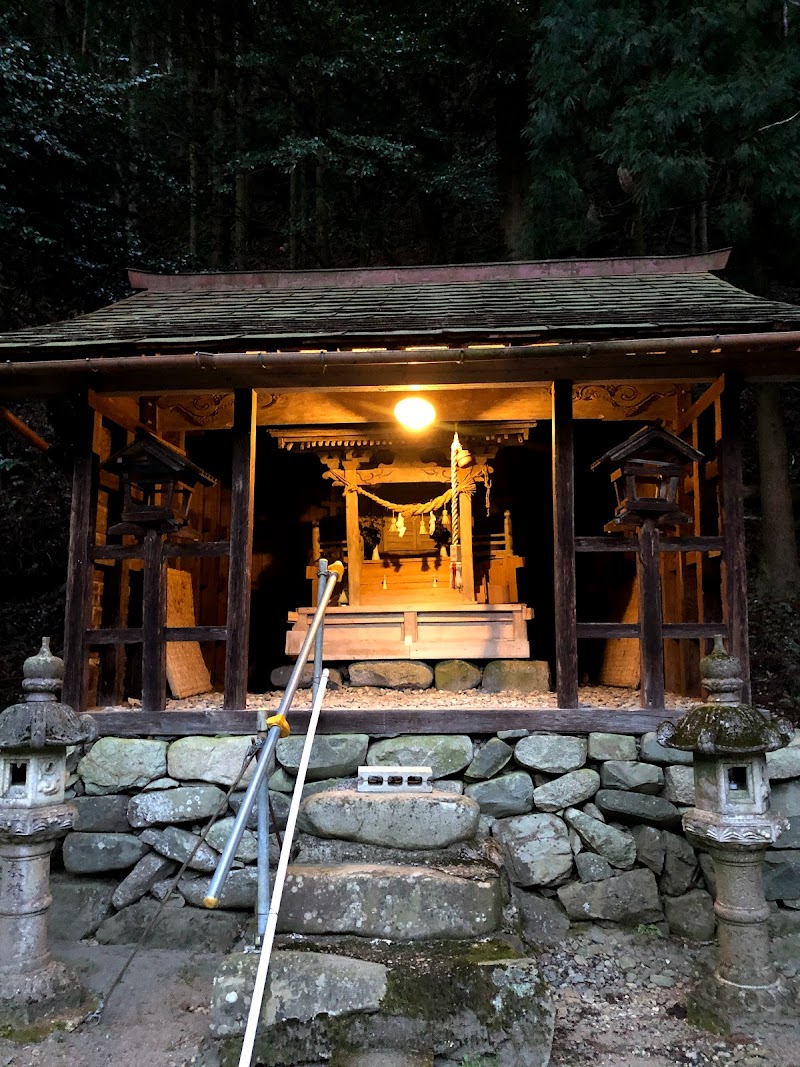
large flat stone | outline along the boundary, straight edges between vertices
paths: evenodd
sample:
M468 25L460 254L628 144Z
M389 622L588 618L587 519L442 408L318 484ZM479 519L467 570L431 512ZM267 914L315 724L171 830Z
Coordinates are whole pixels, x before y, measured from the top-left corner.
M602 881L585 883L573 882L558 889L557 894L569 917L574 921L605 920L626 924L646 923L661 920L663 915L655 878L650 870L636 869Z
M517 743L514 753L515 761L526 768L551 774L563 774L583 767L587 758L588 747L586 738L568 735L548 734L532 734Z
M632 834L636 844L636 852L638 861L652 871L655 875L660 876L664 867L666 851L664 839L664 831L659 830L654 827L645 825L632 826Z
M564 814L565 823L578 833L580 838L588 848L595 852L613 866L624 869L632 867L637 857L637 851L635 841L632 835L608 825L574 808L568 808Z
M607 761L611 760L624 761L635 761L637 757L637 745L635 737L627 735L598 732L589 733L588 742L588 755L590 759L598 761Z
M479 805L482 814L499 818L528 813L532 810L534 785L530 775L524 771L516 771L485 781L467 785L464 791L465 795L476 801Z
M167 774L166 759L167 744L163 741L108 737L102 737L94 743L89 753L82 758L78 766L78 776L83 779L87 795L113 794L126 789L141 788L152 781Z
M514 748L498 738L494 737L488 740L476 753L472 761L464 772L466 779L477 780L483 780L491 778L506 766L512 757Z
M525 693L550 692L550 677L549 666L546 661L512 660L496 660L488 663L483 672L482 688L489 692L499 692L509 690L515 690Z
M251 916L228 912L209 911L168 905L144 940L144 946L150 948L229 952L238 939ZM145 897L104 921L95 934L100 944L118 945L137 944L159 907L159 902L152 898Z
M379 741L370 746L367 756L368 765L399 766L431 766L434 779L458 773L466 768L473 760L473 742L467 735L401 735L396 737Z
M581 882L589 882L600 881L613 876L613 870L609 862L601 856L591 852L581 852L575 856L575 864Z
M603 789L594 796L594 802L603 814L612 819L627 823L645 823L659 827L680 827L680 813L674 805L661 797L637 793Z
M567 828L563 821L554 815L534 813L517 817L497 820L492 829L492 835L500 842L509 876L513 883L523 887L537 885L547 886L562 883L572 870L573 855Z
M148 850L148 846L132 834L74 832L67 835L63 844L63 859L66 870L75 873L87 874L126 869L137 863Z
M473 838L477 830L480 813L479 805L469 797L436 791L429 793L359 793L355 789L314 794L301 803L302 829L323 838L342 838L357 842L404 849L438 849Z
M59 872L51 874L50 889L53 900L48 916L48 932L52 939L71 942L92 936L104 920L113 913L112 898L117 880L73 876Z
M226 796L217 786L207 785L205 786L187 786L163 791L147 792L131 798L128 808L128 819L131 825L137 828L141 828L153 825L189 822L200 822L215 814Z
M388 969L385 965L327 953L278 950L271 955L268 992L263 1005L261 1017L262 1024L268 1026L289 1020L304 1022L321 1015L336 1016L358 1012L373 1012L379 1008L386 992ZM225 960L215 976L212 997L212 1033L218 1038L240 1033L242 1024L240 1017L246 1017L253 988L259 956L251 953L233 954Z
M147 893L160 881L167 878L175 873L178 865L155 852L150 852L143 857L117 887L111 900L115 908L119 910L139 900Z
M230 787L242 773L243 760L251 745L252 738L247 735L222 737L193 736L178 739L169 745L167 756L168 773L174 779L192 782L201 781ZM243 789L250 783L257 762L253 759L239 781Z
M389 689L400 689L423 690L431 687L434 680L434 673L429 665L422 662L407 660L382 660L351 663L348 670L350 685L360 687L375 687Z
M306 778L310 781L353 775L357 773L358 766L364 763L370 738L365 734L355 734L329 735L317 734L314 739ZM298 770L305 741L305 735L298 734L279 740L276 749L276 755L279 762L290 775L296 776Z
M430 942L423 946L370 943L368 963L386 968L385 973L359 965L353 938L338 950L350 959L323 957L316 964L308 953L276 952L275 1004L268 991L262 1022L256 1040L254 1062L273 1065L334 1063L339 1067L429 1067L433 1062L494 1064L501 1067L545 1067L549 1063L554 1021L551 999L534 960L522 958L507 942L487 941L477 946ZM211 1034L221 1042L224 1063L237 1062L258 958L254 953L226 959L215 983L210 1016ZM385 981L386 991L375 1006L376 997Z
M533 797L535 807L541 811L552 812L583 803L591 799L600 787L600 776L594 769L584 768L568 773L534 789Z
M657 765L632 761L625 761L609 760L601 766L601 780L603 788L654 794L659 793L664 784L664 771Z
M77 811L73 827L74 831L89 832L106 832L123 833L131 831L127 816L127 811L130 797L126 795L113 795L75 797L71 802Z
M468 662L461 660L448 660L437 663L434 671L435 687L439 690L453 692L460 692L473 689L481 685L482 673L479 668Z
M499 879L492 877L466 878L435 869L394 866L344 865L339 867L297 866L290 868L278 923L279 932L312 934L356 934L360 936L406 940L480 937L497 929L502 907Z

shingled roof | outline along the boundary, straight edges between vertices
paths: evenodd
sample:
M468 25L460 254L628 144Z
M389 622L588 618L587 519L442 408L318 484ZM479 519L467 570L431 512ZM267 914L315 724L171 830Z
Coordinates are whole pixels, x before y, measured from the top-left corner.
M800 308L748 294L710 272L724 268L729 253L724 251L703 256L616 260L554 261L454 266L244 274L154 275L130 272L131 286L142 291L105 308L68 320L0 336L0 357L33 359L158 351L321 348L390 344L394 347L419 344L526 343L761 331L800 325Z

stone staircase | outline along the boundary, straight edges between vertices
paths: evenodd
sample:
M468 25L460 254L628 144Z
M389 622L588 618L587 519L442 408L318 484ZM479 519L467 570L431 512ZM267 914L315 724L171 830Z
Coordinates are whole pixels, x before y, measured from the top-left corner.
M354 787L313 793L301 805L296 857L287 877L254 1063L279 1067L296 1064L354 1067L460 1064L468 1056L505 1067L544 1067L549 1061L553 1027L553 1010L535 961L524 956L517 940L502 931L504 887L491 855L492 842L481 829L480 808L472 799L437 787L431 792L359 793ZM210 1029L220 1041L222 1066L236 1063L258 959L254 951L229 956L215 980Z

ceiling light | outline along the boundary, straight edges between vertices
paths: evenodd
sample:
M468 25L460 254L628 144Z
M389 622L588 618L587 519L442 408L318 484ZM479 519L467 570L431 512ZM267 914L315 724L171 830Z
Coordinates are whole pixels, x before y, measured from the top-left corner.
M394 409L395 418L406 428L413 431L419 431L429 426L434 421L436 414L433 405L423 398L412 396L399 401Z

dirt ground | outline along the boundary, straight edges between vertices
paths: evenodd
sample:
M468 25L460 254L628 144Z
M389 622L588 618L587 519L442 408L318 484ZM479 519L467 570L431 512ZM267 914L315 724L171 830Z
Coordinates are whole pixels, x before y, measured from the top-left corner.
M709 946L690 946L647 929L632 934L592 927L541 957L541 965L554 991L558 1018L551 1067L677 1067L800 1067L800 1012L783 1024L758 1031L744 1021L740 1032L722 1039L693 1030L685 1019L686 996L698 967L707 966L713 952ZM173 950L142 950L98 1022L85 1024L68 1033L55 1033L37 1045L19 1045L0 1039L0 1067L216 1067L216 1056L208 1035L208 1007L213 973L221 959L219 955ZM87 988L99 993L107 990L129 953L129 948L85 944L56 946L55 954L70 965ZM778 953L783 974L790 979L797 976L799 959L794 945L785 937ZM478 1061L481 1067L495 1067L490 1061Z

